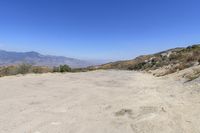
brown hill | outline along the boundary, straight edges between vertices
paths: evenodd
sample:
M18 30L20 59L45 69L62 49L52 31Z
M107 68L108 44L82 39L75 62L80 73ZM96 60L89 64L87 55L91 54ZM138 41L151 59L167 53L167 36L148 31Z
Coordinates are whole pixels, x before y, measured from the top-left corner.
M158 69L162 69L166 70L161 74L157 76L160 76L176 72L177 71L197 65L199 65L200 63L200 45L198 44L199 45L194 45L184 48L178 48L172 49L157 53L149 55L145 55L134 58L136 59L130 60L113 62L106 64L101 65L99 66L89 68L91 69L113 69L132 70L149 71L153 71Z

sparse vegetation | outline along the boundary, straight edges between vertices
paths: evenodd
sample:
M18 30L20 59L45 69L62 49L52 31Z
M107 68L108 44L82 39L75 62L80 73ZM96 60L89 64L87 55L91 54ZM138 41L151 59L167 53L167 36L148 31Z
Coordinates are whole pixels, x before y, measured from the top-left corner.
M28 64L22 64L16 67L18 68L16 69L18 74L25 74L31 72L31 69L32 65Z
M194 68L193 73L186 75L185 77L187 80L187 82L194 80L200 77L200 68L196 69L195 70Z
M177 48L166 51L151 55L141 56L136 58L132 60L110 63L103 65L100 66L99 69L118 69L133 70L137 70L146 71L160 69L165 67L166 71L163 75L171 74L172 73L191 67L195 65L199 65L200 63L200 45L193 45L186 48Z
M34 66L27 64L19 64L21 65L17 65L0 67L0 77L4 76L15 75L20 74L35 73L43 73L52 72L52 69L47 67L35 66Z
M53 68L53 72L61 72L62 73L67 72L71 72L73 70L67 65L60 65L59 67L55 67Z
M15 75L20 74L36 73L40 74L38 73L44 73L53 72L51 73L58 72L62 73L67 72L85 72L93 70L94 69L88 68L71 68L67 65L60 65L59 67L55 67L51 68L44 66L35 66L28 64L20 64L18 65L6 66L0 67L0 77L5 76Z
M50 68L46 67L34 66L26 64L23 64L15 66L0 67L0 76L13 75L19 74L34 73L60 72L62 73L67 72L84 72L101 69L114 69L127 70L131 70L150 71L160 69L164 69L166 70L162 74L158 74L158 76L162 76L176 72L196 65L200 65L200 45L195 45L185 48L179 48L173 49L166 51L150 55L140 56L132 60L114 62L98 66L96 66L85 68L77 68L73 69L71 68L67 65L61 65L58 67ZM199 73L195 74L193 74L195 75L188 78L190 79L194 79L200 75Z
M44 73L53 72L53 70L52 69L48 67L36 66L32 66L30 70L32 73Z
M71 68L67 65L60 65L60 72L71 72Z

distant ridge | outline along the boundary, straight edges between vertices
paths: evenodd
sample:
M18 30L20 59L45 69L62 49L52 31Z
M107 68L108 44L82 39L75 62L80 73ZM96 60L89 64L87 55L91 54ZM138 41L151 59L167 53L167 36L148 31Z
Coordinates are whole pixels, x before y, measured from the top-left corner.
M69 65L69 66L74 68L85 67L92 65L94 65L93 63L88 61L71 58L66 57L62 56L61 56L43 55L39 53L34 51L28 52L14 52L2 50L0 50L0 66L4 66L20 64L24 63L31 64L37 66L46 66L50 67L57 66L65 64Z

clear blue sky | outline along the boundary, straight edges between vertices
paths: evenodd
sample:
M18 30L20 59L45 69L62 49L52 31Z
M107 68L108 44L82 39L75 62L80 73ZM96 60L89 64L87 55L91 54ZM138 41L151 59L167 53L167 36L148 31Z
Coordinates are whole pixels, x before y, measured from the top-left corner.
M93 59L129 59L141 54L145 54L152 53L169 48L187 45L200 42L200 0L0 0L0 49L18 51L37 51L45 54L62 55L70 57Z

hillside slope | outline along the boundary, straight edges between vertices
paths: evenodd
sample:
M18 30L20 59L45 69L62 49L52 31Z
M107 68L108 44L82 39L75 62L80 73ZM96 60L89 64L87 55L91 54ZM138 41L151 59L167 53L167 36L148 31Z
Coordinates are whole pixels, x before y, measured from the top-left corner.
M183 70L183 69L198 65L200 64L200 45L195 45L185 48L177 48L168 50L154 54L148 55L140 56L132 60L123 61L113 62L106 64L98 66L92 69L113 69L132 70L151 71L157 70L159 69L166 70L160 76L176 72L176 71Z

